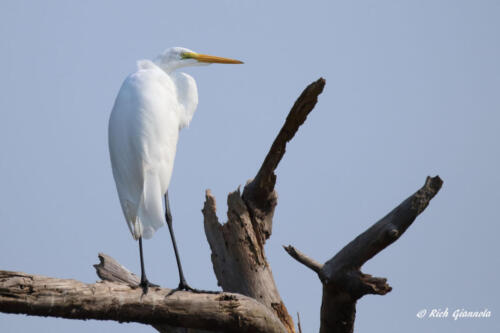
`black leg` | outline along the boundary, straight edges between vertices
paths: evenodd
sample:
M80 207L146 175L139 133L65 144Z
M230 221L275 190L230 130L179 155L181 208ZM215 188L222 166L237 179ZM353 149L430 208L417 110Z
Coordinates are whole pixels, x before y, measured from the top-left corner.
M140 237L139 240L140 263L141 265L141 279L140 286L143 290L143 294L147 294L149 286L158 286L149 282L146 276L144 261L143 251L142 244L142 237Z
M167 224L169 229L177 263L180 281L179 283L178 290L185 290L194 291L194 289L190 287L187 283L183 272L181 263L180 258L177 247L174 233L172 225L172 218L169 201L168 194L168 190L165 195L165 216Z
M184 276L180 259L177 248L174 232L173 232L171 211L170 208L168 196L168 190L165 195L165 211L166 209L165 216L166 220L170 233L174 249L176 259L178 268L180 281L179 285L177 289L173 289L168 295L170 295L179 290L183 290L190 291L196 293L204 293L217 294L221 292L215 291L210 291L194 289L188 285Z

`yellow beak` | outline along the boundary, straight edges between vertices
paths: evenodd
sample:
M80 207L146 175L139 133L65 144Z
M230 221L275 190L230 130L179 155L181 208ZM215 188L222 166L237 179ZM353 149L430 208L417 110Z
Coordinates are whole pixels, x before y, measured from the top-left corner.
M187 57L195 59L199 61L200 62L211 63L232 64L243 64L243 62L239 60L232 59L214 56L202 54L194 53L195 52L185 54Z

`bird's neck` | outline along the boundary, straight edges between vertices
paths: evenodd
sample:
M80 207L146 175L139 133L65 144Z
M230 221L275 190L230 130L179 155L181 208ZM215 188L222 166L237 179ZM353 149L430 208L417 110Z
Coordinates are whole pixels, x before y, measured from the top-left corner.
M179 119L179 130L187 126L188 126L193 117L197 107L198 103L198 95L196 83L194 79L189 75L185 73L179 72L174 72L170 74L170 75L176 86L177 90L177 94L178 100L182 107L178 113Z
M162 70L168 75L174 84L176 89L177 98L180 108L176 109L179 123L179 130L189 125L189 124L192 119L198 104L198 94L195 80L189 75L185 73L174 71L168 71L157 63L149 60L140 60L138 63L138 69L152 69L154 68Z
M169 74L176 70L186 66L187 65L181 62L181 61L169 59L165 59L161 57L158 57L153 61L155 65L156 65L168 74Z

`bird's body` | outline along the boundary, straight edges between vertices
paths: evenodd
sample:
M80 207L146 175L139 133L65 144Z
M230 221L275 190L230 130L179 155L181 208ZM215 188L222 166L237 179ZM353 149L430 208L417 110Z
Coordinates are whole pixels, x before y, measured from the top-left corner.
M128 76L120 89L110 116L108 134L111 163L117 190L125 219L134 238L139 241L141 264L141 285L146 293L149 283L145 275L142 244L142 238L151 238L156 231L167 222L172 240L178 267L180 280L179 289L192 290L185 281L172 227L172 220L167 192L172 174L178 138L179 130L188 125L192 118L198 104L198 94L195 80L190 76L176 70L182 67L216 63L243 63L237 60L199 54L184 48L175 47L166 50L153 61L147 60L139 60L137 71ZM165 216L163 212L162 197L165 197Z
M118 94L111 114L109 126L109 147L114 176L123 213L134 238L151 238L155 231L165 224L162 199L168 188L173 169L179 130L188 125L197 107L198 99L196 83L192 77L184 73L166 72L151 61L140 61L136 72L127 77Z

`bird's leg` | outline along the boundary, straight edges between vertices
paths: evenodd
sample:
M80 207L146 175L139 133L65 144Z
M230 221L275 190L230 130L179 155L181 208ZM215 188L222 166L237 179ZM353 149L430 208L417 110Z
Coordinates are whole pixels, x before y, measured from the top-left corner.
M175 237L173 230L172 223L172 218L168 196L168 190L165 195L165 211L166 209L165 216L166 220L170 233L174 249L176 259L178 268L180 281L179 286L171 291L168 295L175 293L176 291L183 290L190 291L194 293L200 293L219 294L219 291L215 291L201 290L193 288L188 285L184 276L177 248Z
M141 274L141 281L139 285L143 290L143 294L147 294L149 286L150 287L156 287L158 286L149 282L146 276L143 253L142 242L142 237L139 237L139 250L140 254Z
M177 248L175 237L172 225L172 218L169 201L168 190L165 195L165 216L167 224L169 229L177 263L180 281L177 289L180 290L195 291L195 289L191 288L187 283L183 272L181 263Z

